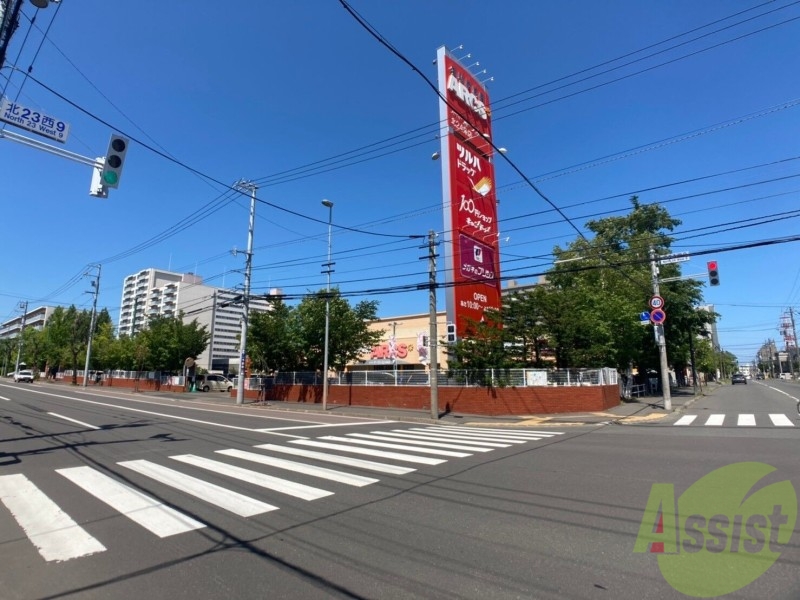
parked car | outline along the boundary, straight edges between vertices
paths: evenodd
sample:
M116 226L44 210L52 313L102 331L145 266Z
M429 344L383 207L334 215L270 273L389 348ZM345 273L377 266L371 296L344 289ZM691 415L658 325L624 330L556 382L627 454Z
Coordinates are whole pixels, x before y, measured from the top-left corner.
M763 380L765 379L765 375L762 373L758 373L756 377L757 380Z
M215 391L231 391L233 388L233 382L222 375L214 374L206 374L204 375L197 375L195 381L196 389L204 392Z
M746 376L742 373L737 372L732 375L731 379L731 383L734 384L747 384L747 380Z
M16 372L13 377L15 382L25 382L32 383L34 379L33 371L29 370L21 370Z

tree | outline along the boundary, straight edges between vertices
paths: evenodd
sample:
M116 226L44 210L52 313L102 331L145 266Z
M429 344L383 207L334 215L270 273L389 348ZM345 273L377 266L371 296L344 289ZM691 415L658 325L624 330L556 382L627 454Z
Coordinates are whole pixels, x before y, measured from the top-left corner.
M500 324L501 312L489 310L485 313L483 321L476 323L468 323L465 335L457 342L448 346L448 366L452 369L460 371L467 371L467 375L470 381L477 383L490 384L492 378L487 376L487 370L496 369L505 369L515 365L505 347L506 336Z
M247 342L247 352L254 370L262 372L294 370L302 361L302 345L294 308L285 304L281 298L270 299L270 310L263 312L255 312L250 314L250 323Z
M189 323L183 323L183 313L175 317L159 316L151 318L146 329L138 334L135 339L140 343L134 342L134 357L140 368L143 364L147 368L158 371L181 371L186 357L196 357L206 349L210 336L206 326L200 326L195 318Z
M377 319L378 301L362 301L352 308L348 301L342 298L338 289L330 289L329 350L329 366L339 371L369 348L380 342L385 332L369 330L369 323ZM303 366L310 370L322 369L324 364L324 343L326 291L322 290L312 296L305 298L296 309L297 329L300 341Z

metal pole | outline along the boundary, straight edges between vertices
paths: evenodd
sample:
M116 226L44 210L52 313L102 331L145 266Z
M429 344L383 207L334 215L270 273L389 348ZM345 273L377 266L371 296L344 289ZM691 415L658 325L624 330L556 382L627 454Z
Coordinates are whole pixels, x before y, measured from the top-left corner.
M397 351L396 330L397 322L392 322L393 330L392 339L393 349L392 353L393 357L393 365L394 381L394 385L397 386Z
M654 325L654 330L659 350L662 388L664 406L664 410L671 411L671 395L665 337L663 325ZM658 273L655 257L655 251L651 246L649 252L653 291L654 296L660 296Z
M331 254L332 213L334 203L324 198L321 203L329 209L328 229L327 260L325 264L327 276L325 321L324 344L323 386L323 391L322 406L323 410L327 410L328 389L329 349L330 311L330 282L332 269Z
M430 377L431 418L439 420L438 395L438 350L437 339L438 335L437 326L436 272L435 233L431 230L429 233L429 312L430 316L429 329L429 335L430 355L429 359Z
M23 335L28 309L28 301L24 301L19 303L19 307L23 309L23 314L22 318L20 331L18 345L18 350L16 360L14 373L17 374L19 371L19 366L21 358L21 354L23 346Z
M795 367L794 366L798 358L798 347L797 336L794 317L793 312L793 308L790 308L789 311L791 320L793 337L794 359L792 359L790 352L790 361L792 376L794 378Z
M241 323L240 359L236 401L237 406L243 404L244 398L244 388L247 339L249 319L249 305L251 278L253 247L256 197L257 186L251 182L240 180L233 186L250 192L250 205L248 235L248 244L247 248L243 300L243 311Z
M99 286L101 270L101 264L97 265L98 270L95 281L91 282L94 288L94 296L91 315L88 341L84 372L83 387L87 387L88 381L88 373L90 362L93 335L96 319L96 309L99 292Z

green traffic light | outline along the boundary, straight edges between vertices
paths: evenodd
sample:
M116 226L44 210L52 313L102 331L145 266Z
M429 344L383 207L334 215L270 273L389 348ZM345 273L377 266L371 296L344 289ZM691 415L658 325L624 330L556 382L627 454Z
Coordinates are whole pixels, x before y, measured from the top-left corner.
M113 185L117 184L118 180L118 174L112 171L108 171L103 173L103 180L105 184L109 185Z

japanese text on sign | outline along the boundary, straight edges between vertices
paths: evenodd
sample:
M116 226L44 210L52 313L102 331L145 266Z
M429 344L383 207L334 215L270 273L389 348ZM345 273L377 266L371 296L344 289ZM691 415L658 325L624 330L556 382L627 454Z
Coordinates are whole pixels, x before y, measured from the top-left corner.
M0 105L0 120L62 143L66 142L69 131L69 124L44 113L26 107L5 97Z

